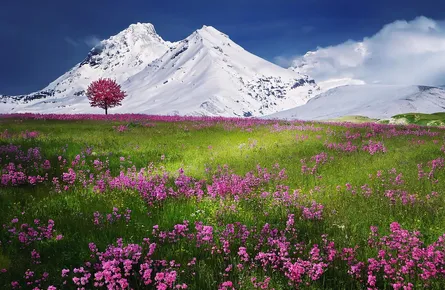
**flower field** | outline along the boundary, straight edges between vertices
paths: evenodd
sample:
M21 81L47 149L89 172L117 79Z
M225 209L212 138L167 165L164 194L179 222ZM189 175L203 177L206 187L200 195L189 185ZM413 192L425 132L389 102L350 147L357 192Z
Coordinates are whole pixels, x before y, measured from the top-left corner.
M25 114L0 116L0 289L7 289L363 289L445 289L445 127L400 126L368 123L359 124L224 118L130 115L42 115Z

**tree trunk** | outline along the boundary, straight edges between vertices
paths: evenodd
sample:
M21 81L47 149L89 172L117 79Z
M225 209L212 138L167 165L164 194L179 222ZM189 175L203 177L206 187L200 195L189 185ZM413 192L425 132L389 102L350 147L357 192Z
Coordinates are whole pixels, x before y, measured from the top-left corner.
M106 116L108 113L107 112L108 108L106 106L105 108L105 112Z

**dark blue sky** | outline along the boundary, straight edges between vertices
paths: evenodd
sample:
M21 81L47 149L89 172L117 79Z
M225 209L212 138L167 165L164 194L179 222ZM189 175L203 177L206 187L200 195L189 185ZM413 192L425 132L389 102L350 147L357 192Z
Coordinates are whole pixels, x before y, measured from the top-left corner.
M136 22L149 22L154 24L157 31L164 39L174 41L184 38L203 25L211 25L230 36L233 40L251 52L272 61L277 56L288 56L302 54L317 47L337 44L350 39L358 40L375 33L384 25L398 19L410 20L421 15L440 20L445 19L445 1L441 0L334 0L257 0L253 1L241 0L221 0L215 1L191 0L187 1L166 0L160 1L138 0L115 1L89 0L59 1L49 0L0 0L0 54L1 58L0 73L0 94L13 94L28 93L42 88L83 59L87 54L96 37L102 39L115 34Z

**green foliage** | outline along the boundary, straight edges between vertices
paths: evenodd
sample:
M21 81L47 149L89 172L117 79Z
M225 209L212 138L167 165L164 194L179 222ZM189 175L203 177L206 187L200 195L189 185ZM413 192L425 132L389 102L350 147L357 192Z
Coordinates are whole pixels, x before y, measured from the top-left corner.
M408 124L414 124L428 126L445 126L445 113L443 112L439 112L437 113L428 114L416 113L400 114L392 117L392 119L398 120L403 119L405 119Z

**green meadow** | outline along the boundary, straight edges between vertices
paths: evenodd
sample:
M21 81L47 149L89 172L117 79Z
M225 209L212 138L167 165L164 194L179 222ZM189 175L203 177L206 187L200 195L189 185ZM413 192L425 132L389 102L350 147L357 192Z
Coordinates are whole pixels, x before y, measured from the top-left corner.
M107 289L107 281L93 274L100 270L84 263L101 263L96 256L91 259L89 244L93 242L101 253L121 238L124 244L142 244L145 237L158 246L150 260L168 261L169 266L154 261L150 284L142 283L140 262L135 262L127 277L121 264L121 279L126 279L130 285L116 284L113 289L178 289L184 284L191 289L393 289L395 283L412 283L412 289L444 289L444 259L432 262L437 272L428 279L423 278L426 253L420 261L413 258L413 231L419 231L422 248L435 243L445 232L445 171L443 167L445 130L435 127L409 126L388 126L381 124L324 123L265 121L243 125L241 121L202 122L198 121L164 122L159 121L39 120L13 118L0 120L0 141L0 164L3 176L0 186L0 263L0 284L2 289L47 289L51 286L57 289ZM387 242L379 246L392 256L379 257L378 247L369 247L371 225L379 228L379 237L394 235L409 235L405 244L400 241L396 249ZM336 252L331 260L324 251L319 260L311 260L313 245L322 246L325 234L335 245ZM33 239L26 229L30 226L38 232L39 225L47 225L49 220L54 220L54 231L47 236ZM245 239L239 236L227 238L223 232L229 224L244 225L249 231ZM426 125L433 119L442 121L444 115L400 115L415 124ZM355 248L354 265L364 262L355 277L341 250ZM14 172L23 172L27 176L42 176L42 181L17 181L12 178L11 163L15 166ZM377 282L372 286L368 264L370 257L379 260L381 267L373 272ZM73 270L81 266L91 275L84 284L76 284L73 278L83 276ZM175 271L175 281L171 283L155 275L156 271L164 273ZM199 233L203 232L198 223L212 228L211 238L200 240ZM29 148L38 148L39 156L18 158L22 151L26 156ZM390 224L397 223L409 233L391 232ZM185 221L188 227L184 236L174 228ZM417 265L404 272L401 268L410 259ZM134 184L116 185L117 180L130 183L124 176L132 176ZM266 226L278 231L264 233L264 242L260 231ZM382 265L385 258L394 270L389 273ZM224 250L223 237L230 241L230 253ZM153 226L172 235L165 237L153 230ZM271 174L271 178L258 173L258 166ZM309 267L319 266L321 273L313 274ZM177 180L182 175L188 176L184 186ZM241 247L246 248L248 259L239 253ZM66 277L61 277L62 268L71 270ZM145 188L138 187L136 179L146 182ZM28 239L25 243L19 238L21 230ZM295 266L300 263L303 270L297 275ZM128 209L132 216L127 220L123 215ZM42 169L45 160L51 164L50 168ZM165 189L165 196L152 194ZM33 271L32 278L26 278L26 271ZM297 243L305 244L304 249L298 250ZM280 253L280 247L286 247L287 254ZM144 168L139 179L134 177ZM116 207L120 216L112 214ZM439 244L436 251L445 251ZM292 214L294 222L287 225ZM26 132L38 132L29 137ZM269 260L261 258L266 252Z

